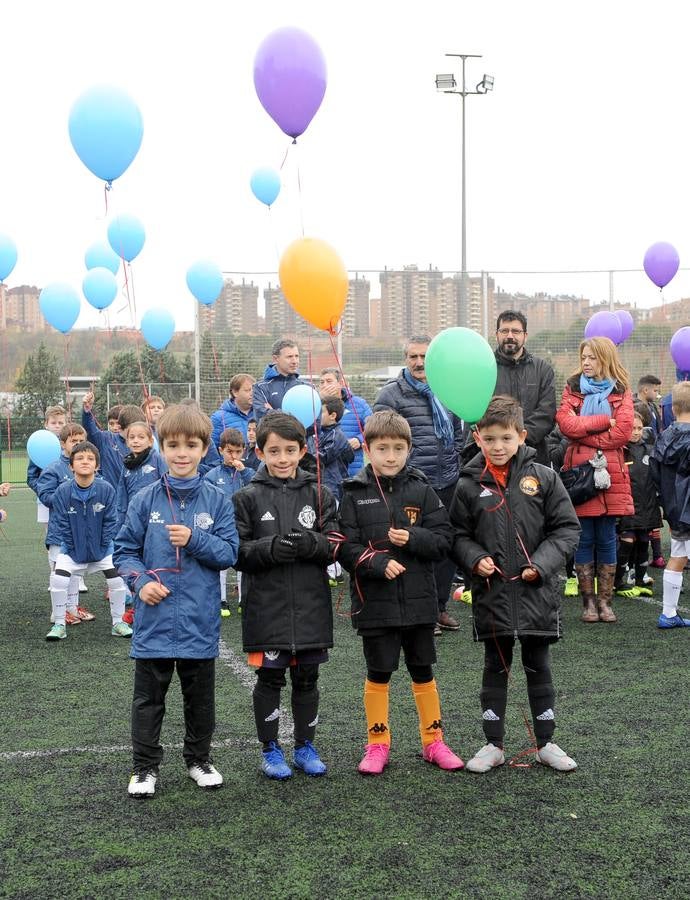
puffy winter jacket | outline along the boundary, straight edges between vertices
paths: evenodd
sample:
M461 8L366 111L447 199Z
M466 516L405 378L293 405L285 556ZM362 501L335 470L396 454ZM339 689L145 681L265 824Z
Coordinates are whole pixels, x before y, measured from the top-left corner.
M535 461L537 452L523 444L511 462L507 485L499 491L495 481L485 467L485 459L480 453L462 470L450 511L450 518L456 532L451 555L471 579L473 627L476 641L503 636L542 636L555 639L561 636L559 574L567 556L573 553L579 542L580 525L571 502L557 473ZM503 574L496 572L488 579L473 573L477 562L489 555ZM523 569L532 566L541 576L534 582L527 582L518 577Z
M525 427L527 434L526 443L537 451L537 460L545 465L549 463L545 440L548 433L552 430L556 411L556 402L553 367L548 362L532 355L525 350L519 358L506 357L496 349L497 377L495 393L508 395L516 399L522 407Z
M354 477L343 482L343 497L339 512L340 528L347 541L340 548L339 560L351 574L352 625L359 630L386 627L400 627L435 623L438 615L438 603L433 564L445 557L451 545L452 531L447 511L421 471L406 467L393 478L379 477L379 486L369 464ZM391 544L387 536L391 526L408 530L409 542L401 547ZM405 573L392 580L385 579L385 567L392 558L405 566ZM358 566L358 560L369 547L382 551Z
M140 461L136 467L129 467L123 461L123 469L117 486L116 499L118 522L118 528L123 524L128 506L133 496L146 486L158 480L169 470L162 457L155 449L151 448L147 456Z
M285 393L291 388L302 381L298 373L287 375L280 374L274 364L268 364L265 370L263 379L253 385L253 410L251 416L258 423L268 410L268 407L280 410Z
M453 425L455 440L453 447L445 447L435 433L431 408L428 399L407 383L402 370L399 376L382 387L377 397L373 408L374 412L391 409L401 415L407 420L412 432L412 450L409 460L409 465L422 471L434 489L438 490L456 483L459 472L459 454L464 442L464 429L461 420L448 410L448 415Z
M567 470L589 461L600 448L606 456L611 485L607 490L598 490L594 498L576 507L578 517L597 516L630 516L634 512L628 468L625 464L624 448L631 436L633 424L633 409L632 394L618 383L607 399L611 408L611 415L580 415L585 396L579 390L579 376L575 376L567 382L556 418L557 423L562 433L570 442L565 455L563 469ZM611 426L610 419L615 419L616 424Z
M251 409L246 413L240 410L232 398L228 398L223 403L220 408L213 413L210 418L213 426L212 439L215 446L219 447L220 436L225 429L230 428L236 428L243 434L245 442L247 441L247 423L254 418L254 413Z
M90 487L88 499L84 500L77 493L78 487L75 481L63 482L55 492L51 509L50 522L51 532L58 536L62 552L67 553L77 563L97 562L113 552L113 540L117 531L117 518L115 500L115 492L111 485L102 478L96 478Z
M224 493L227 497L231 497L235 493L250 482L255 474L253 468L245 467L241 472L233 467L222 464L208 471L204 476L205 480L213 484Z
M685 533L690 531L690 423L675 421L662 432L656 443L650 462L652 477L658 489L665 518L673 531Z
M654 438L651 429L647 428L638 442L629 442L625 449L625 462L629 472L634 509L633 515L621 517L619 525L621 531L636 529L650 530L662 527L662 522L656 486L652 477L650 466L650 459L654 449Z
M355 438L363 442L362 430L368 418L372 412L371 408L363 397L352 395L351 399L346 390L341 388L341 397L345 405L345 412L339 424L348 440ZM364 465L364 455L362 447L354 451L354 458L348 468L348 476L355 476Z
M100 473L116 490L123 467L122 459L130 453L122 434L99 430L92 412L82 411L82 424L86 431L88 440L98 448L100 456Z
M298 469L294 479L276 479L263 467L256 474L250 484L232 496L241 544L236 568L242 572L242 623L243 645L246 651L279 649L292 651L331 647L333 643L333 626L331 596L326 569L334 554L326 534L337 531L335 500L329 490L322 486L319 498L316 476ZM298 532L310 532L312 547L309 557L286 563L277 563L273 555L274 537Z
M50 509L52 506L54 494L59 486L66 481L72 481L74 476L71 468L69 458L63 454L55 461L42 470L38 479L36 492L40 502Z
M125 521L115 540L114 563L136 596L134 630L130 655L135 658L174 658L205 659L217 657L220 634L220 584L218 572L234 565L237 556L238 540L232 505L218 488L200 478L182 500L172 487L167 488L167 475L160 480L141 490L130 502ZM156 606L145 605L137 594L145 584L159 579L171 592ZM170 541L166 525L183 524L192 529L190 542L177 553Z
M308 440L308 450L316 459L317 451L317 437L318 439L318 455L323 482L331 491L338 501L342 494L342 483L348 473L348 466L354 458L354 452L338 423L330 426L320 427L316 437L312 435Z

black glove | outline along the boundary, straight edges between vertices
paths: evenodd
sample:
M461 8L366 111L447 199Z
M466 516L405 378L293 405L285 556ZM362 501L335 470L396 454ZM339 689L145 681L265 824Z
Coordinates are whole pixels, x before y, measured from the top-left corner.
M278 535L273 538L271 549L271 554L275 562L280 564L294 561L297 557L297 547L294 541L288 536L282 536Z
M311 531L301 531L292 533L287 536L290 541L295 544L298 558L304 559L312 557L315 551L317 542L316 537Z

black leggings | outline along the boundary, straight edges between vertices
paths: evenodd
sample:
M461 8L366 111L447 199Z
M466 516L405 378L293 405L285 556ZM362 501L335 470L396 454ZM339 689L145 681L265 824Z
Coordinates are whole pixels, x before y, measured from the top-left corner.
M298 664L289 667L292 689L291 704L294 723L294 736L297 746L302 745L306 741L313 741L318 719L319 692L317 685L319 674L319 664ZM285 668L275 668L261 667L257 671L257 680L253 692L253 702L258 738L264 744L278 741L281 689L287 685Z
M418 666L407 664L407 668L413 682L417 684L430 683L433 679L433 671L431 665L423 666ZM392 672L382 672L368 669L367 674L367 679L371 682L381 684L387 684L391 681Z

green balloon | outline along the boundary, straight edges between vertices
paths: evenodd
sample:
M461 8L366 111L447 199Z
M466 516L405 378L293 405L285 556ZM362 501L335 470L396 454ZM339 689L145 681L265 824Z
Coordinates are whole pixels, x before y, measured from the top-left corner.
M497 367L494 353L485 339L473 330L462 327L453 327L443 331L434 337L428 348L425 360L425 370L428 383L436 397L449 409L466 422L475 423L482 417L495 390L497 375Z

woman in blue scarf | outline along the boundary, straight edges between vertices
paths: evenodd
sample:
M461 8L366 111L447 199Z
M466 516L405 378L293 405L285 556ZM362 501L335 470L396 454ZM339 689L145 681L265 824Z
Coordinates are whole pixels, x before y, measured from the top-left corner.
M595 337L583 341L580 346L580 367L567 381L556 420L560 430L569 441L563 468L570 469L587 462L600 450L604 453L611 482L610 488L598 491L593 498L575 508L582 527L580 542L575 555L575 566L584 608L582 621L587 623L600 622L614 623L617 619L611 607L616 566L616 517L632 514L634 510L628 470L625 464L623 449L631 437L633 422L633 404L629 375L621 363L615 346L609 338ZM598 588L595 593L595 573Z

